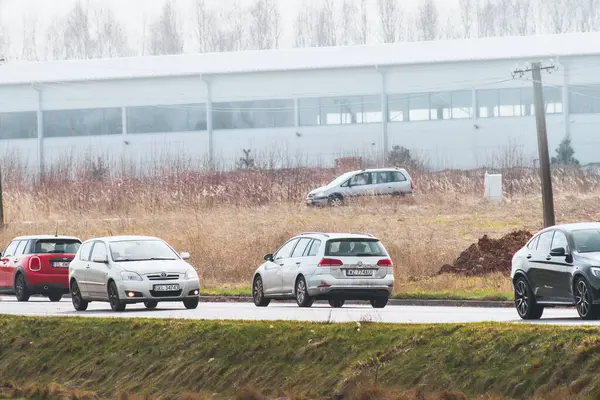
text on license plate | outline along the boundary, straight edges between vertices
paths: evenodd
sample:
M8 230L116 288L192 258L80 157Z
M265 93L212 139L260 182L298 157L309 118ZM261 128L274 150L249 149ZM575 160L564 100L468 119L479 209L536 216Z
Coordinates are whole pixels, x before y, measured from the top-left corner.
M53 262L52 264L54 268L69 268L69 266L70 262L66 261L64 261L59 262Z
M176 291L180 290L180 288L178 284L173 284L169 285L154 285L153 290L156 291Z
M346 275L349 276L372 276L373 272L373 270L365 269L350 269L346 271Z

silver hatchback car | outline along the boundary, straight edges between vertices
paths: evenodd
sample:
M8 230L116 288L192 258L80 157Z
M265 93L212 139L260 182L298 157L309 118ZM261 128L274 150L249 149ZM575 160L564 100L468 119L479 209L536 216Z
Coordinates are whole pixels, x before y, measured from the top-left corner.
M368 300L374 308L384 308L393 291L394 283L393 264L385 248L379 239L368 234L328 233L303 233L287 241L273 254L264 255L265 261L256 271L253 277L252 288L253 299L256 306L261 307L267 306L272 299L295 299L299 307L310 307L315 300L328 300L331 307L342 307L346 300Z

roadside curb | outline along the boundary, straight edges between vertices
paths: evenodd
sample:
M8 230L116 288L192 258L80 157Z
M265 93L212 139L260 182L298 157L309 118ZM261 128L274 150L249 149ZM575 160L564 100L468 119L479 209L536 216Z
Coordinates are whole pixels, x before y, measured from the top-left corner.
M474 300L437 300L415 299L390 299L387 305L402 306L450 307L466 307L489 308L510 308L514 307L514 303L510 301L496 301ZM207 303L216 302L239 303L248 303L252 302L252 297L248 296L213 296L201 295L200 301ZM293 300L282 300L276 302L287 303L293 303ZM349 301L348 304L360 304L360 302L353 301Z

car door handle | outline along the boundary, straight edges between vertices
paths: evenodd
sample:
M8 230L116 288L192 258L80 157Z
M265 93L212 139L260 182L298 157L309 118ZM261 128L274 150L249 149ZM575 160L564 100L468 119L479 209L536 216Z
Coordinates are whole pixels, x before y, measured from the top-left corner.
M277 264L280 266L284 266L284 264L282 262L281 264Z
M550 260L553 258L551 256L547 256L546 259L546 260Z
M300 265L302 263L300 262L296 262L296 265Z
M527 259L531 259L532 257L531 253L530 255L529 253L526 257Z
M90 267L89 263L86 267L88 270Z

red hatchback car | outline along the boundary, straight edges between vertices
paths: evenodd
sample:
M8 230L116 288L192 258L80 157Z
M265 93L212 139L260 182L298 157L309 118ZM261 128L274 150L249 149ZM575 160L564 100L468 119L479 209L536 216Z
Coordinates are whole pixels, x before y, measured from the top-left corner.
M69 286L68 282L69 266L81 244L81 240L75 237L52 235L16 237L0 255L0 292L14 293L19 301L28 301L31 295L45 295L52 301L60 301L63 295L69 293Z

